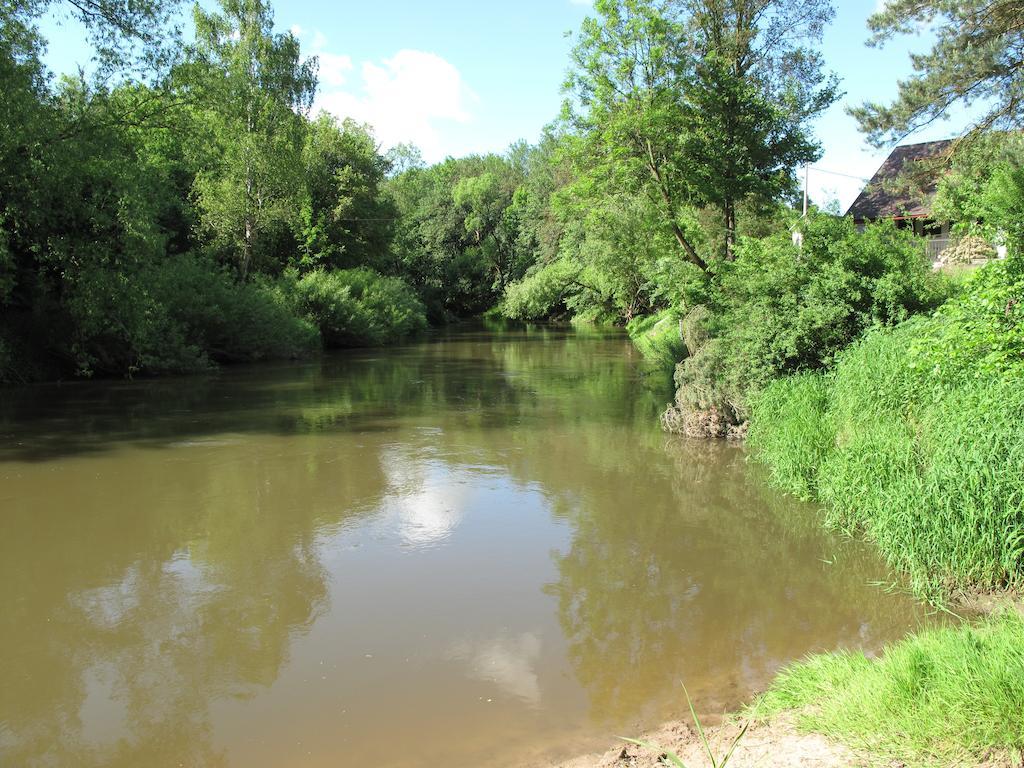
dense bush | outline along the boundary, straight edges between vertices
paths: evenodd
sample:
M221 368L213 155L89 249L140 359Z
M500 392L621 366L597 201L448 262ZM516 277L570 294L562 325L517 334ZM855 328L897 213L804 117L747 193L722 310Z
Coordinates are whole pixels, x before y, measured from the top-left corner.
M228 272L201 258L183 256L170 259L130 279L110 272L98 272L80 294L89 300L78 303L73 296L68 302L72 316L69 323L75 329L71 344L80 373L104 374L189 372L209 368L212 362L244 362L304 355L320 346L317 331L311 324L294 316L275 291L262 284L241 284Z
M319 328L326 347L350 347L376 345L394 341L424 329L427 324L425 307L409 286L398 278L383 276L367 268L328 272L318 270L299 278L293 274L286 275L282 282L282 291L291 297L295 310Z
M806 220L803 247L798 251L787 233L741 241L735 262L722 262L704 300L708 308L705 324L710 340L679 366L676 376L679 409L718 410L737 423L746 417L746 396L781 375L830 367L838 353L872 326L897 324L911 315L937 306L944 296L942 278L933 274L914 238L889 223L870 226L859 234L850 220L818 215Z
M144 338L146 343L140 350L140 369L150 372L183 372L209 366L210 362L244 362L301 356L319 348L319 338L316 328L308 322L295 316L277 291L266 280L240 284L231 273L202 258L184 256L170 259L140 280L150 301L151 325Z
M1024 417L1024 396L1018 381L1024 369L1024 327L1013 296L1024 296L1019 259L986 266L968 285L964 295L951 300L932 316L911 320L894 329L875 331L841 355L834 374L793 377L774 382L753 398L750 444L770 466L775 481L791 492L825 502L832 525L868 534L893 565L909 572L917 589L934 597L953 589L1020 587L1024 582Z
M507 286L501 308L504 315L512 319L529 320L539 320L566 313L566 298L578 287L576 282L582 270L580 266L566 260L557 260L533 270L520 281Z

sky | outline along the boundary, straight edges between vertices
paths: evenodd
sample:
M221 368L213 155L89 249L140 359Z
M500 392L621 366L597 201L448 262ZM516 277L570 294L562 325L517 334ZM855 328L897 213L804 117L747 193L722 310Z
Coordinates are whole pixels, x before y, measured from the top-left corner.
M295 33L305 53L319 56L320 87L314 108L371 124L383 150L403 141L417 144L428 163L474 153L503 151L516 140L537 141L545 125L557 117L562 101L561 87L569 62L571 35L592 10L589 0L373 0L278 0L273 4L277 29ZM839 75L845 95L813 125L825 155L808 171L810 196L819 205L836 204L844 212L889 151L871 149L844 108L870 100L888 101L895 96L897 79L910 75L909 51L925 51L929 41L923 36L901 37L881 49L867 47L866 19L885 0L836 0L837 14L821 46L827 67ZM42 28L49 42L46 63L57 73L75 72L91 55L76 25L50 17ZM932 126L907 141L924 141L956 135L964 124L962 117Z

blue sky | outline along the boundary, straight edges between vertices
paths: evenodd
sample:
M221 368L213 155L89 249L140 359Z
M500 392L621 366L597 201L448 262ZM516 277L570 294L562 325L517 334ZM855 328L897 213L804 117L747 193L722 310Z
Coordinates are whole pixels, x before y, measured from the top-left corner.
M279 0L274 4L277 27L297 33L306 52L319 55L321 87L316 107L373 124L384 147L404 140L418 144L429 162L474 152L501 151L518 138L536 141L544 125L556 117L562 100L560 92L572 43L565 33L575 30L591 9L588 0L520 0L514 3L471 0L378 0L374 2L342 0ZM828 66L840 76L846 94L814 127L826 154L810 173L811 196L818 202L837 200L844 210L862 186L861 180L824 173L828 171L868 178L888 153L870 149L843 107L870 99L888 100L895 95L897 79L910 73L908 51L925 49L927 38L900 38L882 50L865 47L867 18L881 0L841 0L822 47ZM50 44L47 62L57 72L73 71L90 56L74 24L57 25L51 18L43 27ZM954 135L963 121L936 125L910 140L927 140Z

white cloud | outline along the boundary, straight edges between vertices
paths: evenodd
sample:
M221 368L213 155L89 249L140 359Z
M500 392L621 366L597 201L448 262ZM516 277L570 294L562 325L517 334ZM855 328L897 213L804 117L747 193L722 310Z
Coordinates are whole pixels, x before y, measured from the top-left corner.
M348 117L373 126L377 139L385 149L404 142L416 143L429 163L441 160L445 154L445 144L441 131L446 123L466 124L472 120L470 106L478 99L465 83L458 69L439 55L427 52L405 49L380 62L363 62L360 67L361 84L343 88L347 73L355 68L350 57L317 51L321 65L321 89L314 106L315 111L324 110L340 118ZM314 51L319 46L314 35Z
M290 27L289 31L292 35L297 38L301 38L303 35L303 29L299 24L295 24Z
M353 70L354 66L350 56L321 52L316 54L319 61L319 77L320 87L336 88L341 86L346 82L347 74Z
M539 707L542 693L536 669L541 653L541 640L536 634L528 632L517 636L499 637L490 640L462 641L454 643L449 650L449 656L454 659L467 661L472 677L495 684L501 690L533 707Z

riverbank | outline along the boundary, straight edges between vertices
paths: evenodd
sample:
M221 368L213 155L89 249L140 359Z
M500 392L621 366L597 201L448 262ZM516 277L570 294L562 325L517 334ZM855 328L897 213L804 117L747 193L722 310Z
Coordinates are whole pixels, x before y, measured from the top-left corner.
M622 744L602 754L586 755L562 764L558 768L644 768L667 764L661 755L676 756L684 767L743 768L869 766L1007 768L1024 764L1024 614L1019 605L980 620L916 633L886 649L878 658L870 659L862 653L844 651L816 655L783 669L767 690L742 712L705 732L706 740L689 724L678 720L638 739L648 745Z
M772 722L754 723L742 736L728 763L729 768L788 768L794 766L805 768L846 768L860 764L860 759L853 751L818 734L799 733L791 718L778 718ZM697 731L686 722L676 721L647 734L640 740L657 745L658 749L625 743L611 747L607 752L581 756L560 764L555 768L659 768L666 764L660 757L668 751L672 752L689 768L714 768ZM707 729L706 735L716 760L725 755L742 730L742 726L734 722Z
M846 651L814 656L785 668L743 715L758 719L756 744L774 741L783 762L767 762L741 746L729 765L812 765L1021 766L1024 747L1024 633L1019 598L1024 570L1024 519L1021 512L1024 444L1019 427L1024 415L1018 383L1024 355L1024 268L1017 257L982 268L934 313L921 314L891 328L875 327L836 354L833 363L823 370L805 370L744 389L743 424L749 423L751 450L768 469L774 484L795 496L821 504L824 525L871 541L922 599L975 619L917 633L887 647L877 659ZM644 739L678 752L686 766L703 765L689 731L677 722ZM807 757L789 738L794 728L798 734L827 736L835 749L857 749L855 753ZM658 755L619 750L619 755L595 757L576 766L656 765ZM684 412L690 397L685 363L679 366L677 410ZM729 726L715 734L728 743ZM722 371L711 369L715 382L722 383Z

